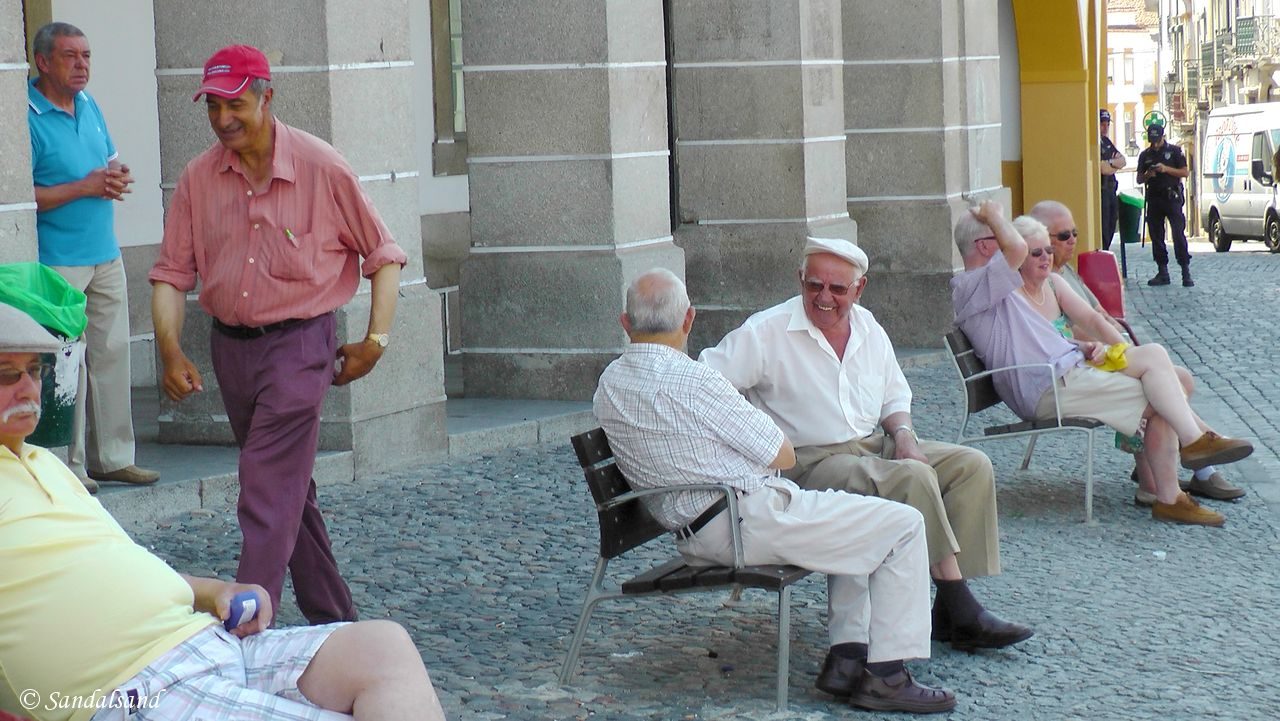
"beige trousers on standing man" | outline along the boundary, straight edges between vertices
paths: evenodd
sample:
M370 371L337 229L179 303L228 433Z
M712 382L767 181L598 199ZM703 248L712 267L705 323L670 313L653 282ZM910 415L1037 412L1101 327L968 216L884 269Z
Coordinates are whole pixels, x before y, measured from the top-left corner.
M979 450L949 443L921 440L918 447L929 460L928 464L912 460L893 460L895 445L892 439L878 433L865 438L832 445L796 448L797 465L784 474L803 488L818 490L834 489L901 502L916 508L924 517L930 565L935 564L954 552L962 574L965 578L1000 574L1000 562L994 473L989 458Z
M68 466L79 476L83 476L88 468L96 472L110 472L135 464L135 440L131 414L131 378L127 289L122 261L119 257L109 262L91 266L50 266L74 287L86 294L88 323L84 336L86 343L85 362L81 364L71 442L68 451Z

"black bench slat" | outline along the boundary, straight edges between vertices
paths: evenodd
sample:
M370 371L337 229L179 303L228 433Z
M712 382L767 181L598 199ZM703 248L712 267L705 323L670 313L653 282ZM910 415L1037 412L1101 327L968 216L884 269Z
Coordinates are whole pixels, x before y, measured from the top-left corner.
M706 570L706 566L686 566L658 580L657 586L658 590L669 592L708 585L698 582L698 576Z
M661 579L688 566L682 559L676 558L662 565L653 568L624 582L621 586L622 594L648 593L658 590L658 584Z
M809 570L791 565L758 565L756 566L746 566L734 572L734 581L744 586L773 590L779 590L802 579L811 573Z
M614 457L607 438L602 428L596 428L570 438L580 464L584 469L593 466L603 460Z

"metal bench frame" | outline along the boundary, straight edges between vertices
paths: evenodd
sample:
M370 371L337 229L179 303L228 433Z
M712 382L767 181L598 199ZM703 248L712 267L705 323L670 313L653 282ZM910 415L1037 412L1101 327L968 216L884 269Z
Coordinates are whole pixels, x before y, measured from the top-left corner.
M1054 401L1055 417L1051 419L1027 421L986 427L980 435L970 435L969 424L975 414L1003 402L996 393L992 379L994 374L1022 368L1041 368L1053 375L1054 367L1050 363L1023 364L992 369L986 369L964 332L957 328L945 335L944 339L965 392L966 402L956 440L956 444L971 445L976 442L1007 439L1025 436L1029 437L1020 470L1029 468L1037 437L1041 434L1059 432L1083 433L1087 439L1085 462L1085 523L1093 523L1093 459L1095 443L1095 430L1105 425L1096 419L1082 417L1063 417L1056 383L1051 385Z
M738 499L734 488L721 484L697 484L633 491L616 464L604 430L597 428L573 437L571 441L596 504L600 527L600 551L559 679L561 685L567 684L573 674L590 617L596 605L605 600L646 596L713 591L731 587L735 599L742 588L758 588L776 592L778 597L777 707L780 712L787 709L789 666L791 586L812 572L792 565L744 565L739 523L731 524L734 566L689 566L679 557L619 584L606 588L605 579L610 560L669 532L650 515L640 499L647 496L678 491L705 490L722 493L728 501L727 514L738 519Z

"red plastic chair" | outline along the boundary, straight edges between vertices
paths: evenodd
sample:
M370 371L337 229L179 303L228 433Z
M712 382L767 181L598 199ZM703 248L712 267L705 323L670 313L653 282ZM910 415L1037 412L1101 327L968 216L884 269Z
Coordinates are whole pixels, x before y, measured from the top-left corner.
M1104 310L1122 326L1130 337L1134 345L1140 345L1136 335L1125 319L1123 283L1114 254L1108 251L1098 250L1079 254L1077 258L1078 262L1078 272L1085 284L1095 295Z

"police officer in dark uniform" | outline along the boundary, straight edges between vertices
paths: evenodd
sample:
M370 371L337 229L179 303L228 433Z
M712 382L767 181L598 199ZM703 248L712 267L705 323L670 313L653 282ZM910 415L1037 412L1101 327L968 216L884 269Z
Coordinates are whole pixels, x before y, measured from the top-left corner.
M1107 109L1100 109L1100 116L1101 184L1101 203L1102 245L1104 250L1109 250L1116 229L1118 214L1117 195L1118 183L1115 177L1116 171L1125 167L1127 163L1125 156L1118 150L1108 136L1112 116Z
M1181 268L1182 286L1187 287L1195 286L1189 271L1190 257L1185 233L1184 196L1182 181L1189 173L1185 155L1180 148L1165 141L1163 125L1153 124L1146 129L1150 146L1139 154L1136 181L1146 185L1145 202L1146 224L1152 240L1153 257L1158 266L1158 274L1148 281L1148 286L1170 285L1168 270L1168 253L1165 241L1165 222L1167 218L1172 233L1176 259Z

